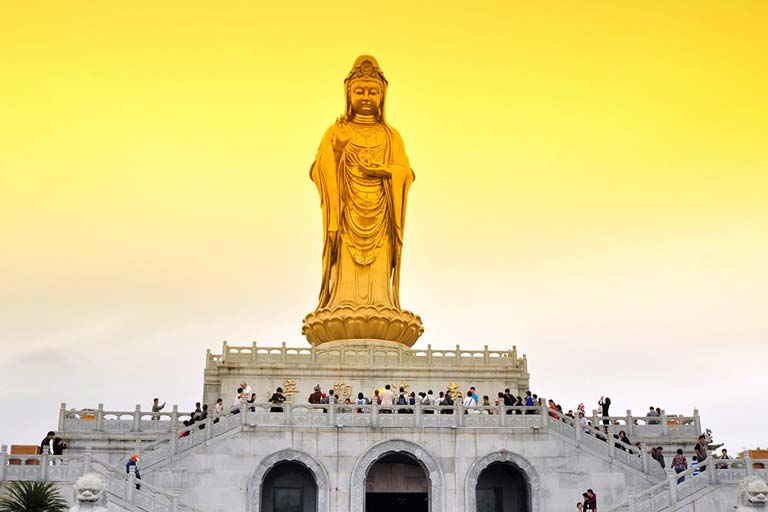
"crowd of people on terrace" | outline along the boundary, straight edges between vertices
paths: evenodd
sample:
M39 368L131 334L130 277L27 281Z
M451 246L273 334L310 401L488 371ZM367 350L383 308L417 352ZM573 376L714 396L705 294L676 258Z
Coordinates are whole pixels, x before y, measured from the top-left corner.
M341 404L334 409L340 413L370 413L372 404L377 405L379 414L413 414L415 406L419 405L423 414L455 414L458 405L462 405L464 414L533 414L538 414L542 408L546 408L548 416L566 422L580 429L586 434L607 442L611 435L616 449L638 454L641 448L640 442L633 443L625 430L609 433L609 425L620 423L610 419L611 398L601 396L597 403L601 418L595 426L586 411L585 403L579 403L575 410L564 411L561 405L550 399L545 402L536 394L528 390L517 396L508 388L498 392L493 399L488 395L480 396L473 385L464 393L452 386L435 394L432 389L418 392L406 390L404 386L396 387L390 384L374 390L367 396L362 392L358 392L355 400L349 392L342 398L334 388L324 391L318 383L307 397L307 404L317 407L319 411L328 412L328 408L320 407L325 404ZM244 407L254 413L257 406L257 395L247 383L243 382L238 387L234 398L229 407L225 406L222 398L217 399L212 412L213 422L218 422L220 417L227 413L238 414ZM208 404L197 403L189 419L183 422L187 427L200 422L199 428L203 429L209 414ZM277 387L268 400L270 412L283 412L285 402L290 401L281 387ZM663 413L660 408L651 406L646 416L647 425L660 424ZM666 467L662 446L652 448L651 455L662 467ZM153 405L153 420L164 405L155 399ZM180 436L188 435L189 431L183 431ZM296 396L291 396L291 404Z

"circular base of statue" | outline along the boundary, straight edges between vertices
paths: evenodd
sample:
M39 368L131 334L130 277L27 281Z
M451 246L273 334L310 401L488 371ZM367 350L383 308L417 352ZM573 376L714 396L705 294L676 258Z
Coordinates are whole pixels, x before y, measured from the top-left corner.
M302 331L311 345L316 346L327 342L349 340L378 340L394 342L410 347L415 343L424 331L420 317L412 312L389 307L359 306L344 306L335 308L321 308L307 315L303 320Z

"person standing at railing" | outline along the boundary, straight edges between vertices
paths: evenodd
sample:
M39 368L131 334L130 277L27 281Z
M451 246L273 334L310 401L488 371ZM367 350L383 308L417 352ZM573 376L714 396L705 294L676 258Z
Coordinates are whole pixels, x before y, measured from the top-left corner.
M506 414L512 414L513 410L511 408L515 406L517 401L515 397L511 392L509 388L505 388L503 395L501 395L505 407L508 408Z
M49 431L46 436L40 443L40 454L53 454L53 441L56 436L55 431Z
M655 455L651 456L660 464L662 468L666 467L665 461L663 453L663 448L662 446L658 446L655 450Z
M134 470L134 475L137 480L141 480L138 464L139 458L138 454L134 453L129 459L126 464L126 473L130 474L132 467ZM141 487L139 483L135 483L135 488L139 491Z
M661 414L653 407L655 406L650 406L650 409L646 416L648 418L647 423L648 425L652 425L659 424L659 420L654 418L658 418Z
M238 414L242 406L244 400L244 396L243 387L238 387L236 395L232 402L230 412L233 414Z
M160 411L165 408L167 402L163 402L163 404L159 404L159 398L154 398L152 408L152 416L150 420L159 421L160 417Z
M53 456L63 456L63 451L68 448L67 444L62 438L58 437L54 437L52 445L53 449ZM62 464L62 460L54 458L52 461L53 465L58 465Z
M676 454L673 458L671 465L671 468L677 473L682 473L688 469L688 464L686 459L683 453L682 449L677 449ZM680 477L677 481L678 485L684 481L684 477Z
M314 388L313 393L310 394L308 398L308 403L310 404L317 405L322 403L322 393L321 388L318 383Z
M697 459L699 463L703 462L707 457L707 447L706 436L702 433L698 438L698 442L695 446L694 451L695 449ZM707 468L701 468L700 471L703 471Z
M283 412L282 404L285 402L286 398L283 394L283 390L281 387L277 387L275 392L270 399L269 402L273 404L273 407L270 408L270 412Z
M609 397L605 397L601 396L598 405L602 408L603 425L606 426L606 430L607 432L607 427L610 423L610 420L607 418L610 416L609 412L609 408L611 404L611 400Z

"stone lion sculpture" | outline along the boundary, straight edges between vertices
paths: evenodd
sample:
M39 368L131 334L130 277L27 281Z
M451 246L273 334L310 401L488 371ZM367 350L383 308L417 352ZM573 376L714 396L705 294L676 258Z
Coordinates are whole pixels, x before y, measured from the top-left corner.
M736 512L753 512L756 510L764 510L768 511L768 484L757 476L749 476L741 480L737 492L737 501Z
M75 504L70 510L70 512L108 512L106 496L106 481L101 475L94 473L86 473L77 480L74 486L74 496Z

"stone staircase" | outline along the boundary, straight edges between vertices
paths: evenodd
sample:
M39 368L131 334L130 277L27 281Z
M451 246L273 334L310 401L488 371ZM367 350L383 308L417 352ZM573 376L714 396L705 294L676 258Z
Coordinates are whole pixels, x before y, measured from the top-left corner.
M628 496L627 500L606 509L600 508L604 512L672 512L685 509L707 495L727 487L735 487L743 477L755 474L764 479L768 478L768 470L764 469L768 464L768 460L753 460L748 458L742 459L717 460L709 459L678 474L670 470L666 474L666 478L661 482L639 493Z

